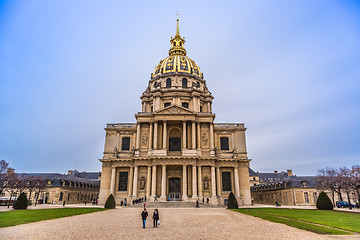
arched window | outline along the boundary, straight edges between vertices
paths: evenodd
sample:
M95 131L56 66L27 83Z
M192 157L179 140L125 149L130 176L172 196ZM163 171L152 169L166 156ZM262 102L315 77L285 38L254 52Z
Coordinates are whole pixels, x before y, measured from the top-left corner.
M198 88L200 87L200 83L198 81L196 84L197 89Z
M171 80L169 77L166 81L166 88L171 88Z
M154 84L154 88L157 88L158 87L158 83L156 81Z
M188 87L187 84L187 80L188 79L184 78L182 80L182 86L183 88L187 88Z

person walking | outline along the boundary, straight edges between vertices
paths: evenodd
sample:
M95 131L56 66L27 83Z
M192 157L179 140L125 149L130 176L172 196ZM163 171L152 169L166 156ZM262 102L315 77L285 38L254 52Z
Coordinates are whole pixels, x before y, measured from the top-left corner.
M146 209L145 207L141 214L142 219L143 223L143 227L145 230L145 226L147 215L148 217L148 211L147 213Z
M199 201L197 199L196 204L196 208L199 208Z
M155 209L153 213L153 228L157 228L158 223L159 219L159 216L158 209Z

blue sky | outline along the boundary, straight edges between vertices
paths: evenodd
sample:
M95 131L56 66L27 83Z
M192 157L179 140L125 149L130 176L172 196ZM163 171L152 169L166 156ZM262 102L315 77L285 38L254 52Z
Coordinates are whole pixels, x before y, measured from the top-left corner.
M102 157L106 123L121 122L135 122L134 114L141 110L140 94L146 89L150 74L159 61L167 56L170 46L169 39L175 34L176 12L180 12L180 34L186 37L186 47L189 57L195 60L204 74L209 89L215 98L213 108L217 122L244 122L247 129L248 156L252 159L251 165L254 170L269 172L275 170L293 169L294 174L303 175L316 174L317 169L325 167L351 166L360 162L360 1L184 1L180 2L158 1L34 1L0 1L0 158L6 160L19 172L65 172L69 169L92 171L101 171L101 163L97 160Z

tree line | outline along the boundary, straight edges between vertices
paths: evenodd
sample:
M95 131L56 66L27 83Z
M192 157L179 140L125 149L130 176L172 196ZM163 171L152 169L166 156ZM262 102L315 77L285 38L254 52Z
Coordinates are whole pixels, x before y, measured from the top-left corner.
M35 207L37 202L40 195L43 191L46 186L46 182L42 178L41 176L33 176L19 175L15 173L14 169L10 168L9 163L4 160L0 160L0 196L2 196L5 192L9 193L10 197L7 201L7 206L10 206L12 200L14 201L17 196L26 191L27 191L28 195L28 200L30 201L32 193L34 193Z
M318 170L317 181L319 188L328 190L331 195L333 204L335 204L335 195L337 194L340 200L340 201L344 201L344 196L345 194L351 208L351 193L355 193L360 201L360 165L354 165L350 168L346 167L334 168L326 168Z

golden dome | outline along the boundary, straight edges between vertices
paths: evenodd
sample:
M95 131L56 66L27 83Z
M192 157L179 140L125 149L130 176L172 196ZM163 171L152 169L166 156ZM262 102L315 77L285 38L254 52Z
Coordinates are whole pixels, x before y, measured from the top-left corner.
M186 51L184 47L185 42L185 38L182 38L179 33L179 19L177 19L177 28L175 38L171 37L170 44L171 42L171 47L169 51L169 56L162 60L156 67L152 75L153 78L162 74L179 72L177 73L186 73L194 75L198 77L202 78L202 74L199 67L193 60L186 56Z

